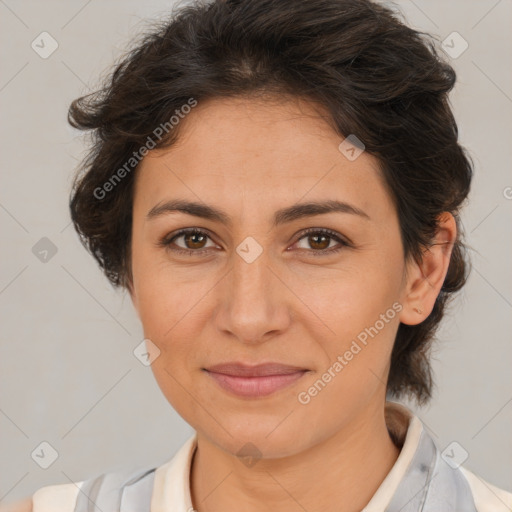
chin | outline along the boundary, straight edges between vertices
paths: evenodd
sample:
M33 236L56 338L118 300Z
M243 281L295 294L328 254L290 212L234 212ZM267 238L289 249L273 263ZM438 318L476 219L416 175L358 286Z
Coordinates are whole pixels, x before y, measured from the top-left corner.
M243 421L224 421L222 424L224 428L215 428L211 425L205 428L195 429L202 433L206 432L205 436L212 442L230 454L240 457L268 459L280 458L294 455L307 448L307 444L310 440L303 435L300 431L296 432L294 427L292 431L289 425L285 425L286 421L283 422L283 416L265 420L249 419L250 423Z

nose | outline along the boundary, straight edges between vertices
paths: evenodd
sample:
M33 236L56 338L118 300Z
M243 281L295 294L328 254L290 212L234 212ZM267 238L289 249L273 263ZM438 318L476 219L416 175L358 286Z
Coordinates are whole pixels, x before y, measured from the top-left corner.
M233 253L233 260L231 269L223 280L223 284L216 290L218 303L214 319L217 328L243 343L250 344L263 343L277 336L288 328L291 320L289 306L290 299L293 295L271 264L268 253L264 250L254 261L247 260L237 253Z

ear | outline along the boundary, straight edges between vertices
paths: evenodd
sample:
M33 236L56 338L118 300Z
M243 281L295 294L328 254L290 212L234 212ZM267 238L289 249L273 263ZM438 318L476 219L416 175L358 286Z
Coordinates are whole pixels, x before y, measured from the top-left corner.
M452 214L444 211L438 218L438 226L434 242L428 248L424 249L421 262L411 261L407 263L406 279L402 294L402 302L403 308L399 318L402 323L410 325L415 325L420 323L428 317L433 308L442 286L448 270L453 246L457 236L457 224Z

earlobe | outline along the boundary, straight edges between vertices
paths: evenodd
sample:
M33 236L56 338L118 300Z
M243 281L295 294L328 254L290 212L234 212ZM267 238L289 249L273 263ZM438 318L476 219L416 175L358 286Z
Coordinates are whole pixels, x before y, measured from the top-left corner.
M457 225L453 215L444 211L439 217L437 230L434 242L427 248L423 249L421 261L409 262L407 269L407 280L404 291L403 309L400 316L400 321L405 324L414 325L421 323L431 312L444 282L449 267L453 246L457 236Z

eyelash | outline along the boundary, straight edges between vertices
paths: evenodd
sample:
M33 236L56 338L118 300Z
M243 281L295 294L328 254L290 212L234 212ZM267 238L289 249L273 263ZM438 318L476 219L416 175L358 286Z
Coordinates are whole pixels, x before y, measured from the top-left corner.
M198 249L198 250L178 248L171 248L171 245L178 237L189 234L196 235L205 235L209 238L211 238L206 231L203 231L196 228L189 228L187 229L182 229L171 237L167 236L163 237L158 243L157 245L165 248L179 254L196 255L200 255L208 251L208 249ZM336 253L346 247L351 247L352 245L338 236L335 232L325 228L310 228L302 233L295 243L312 234L319 234L326 235L340 244L337 248L318 250L310 250L314 256L323 256Z

